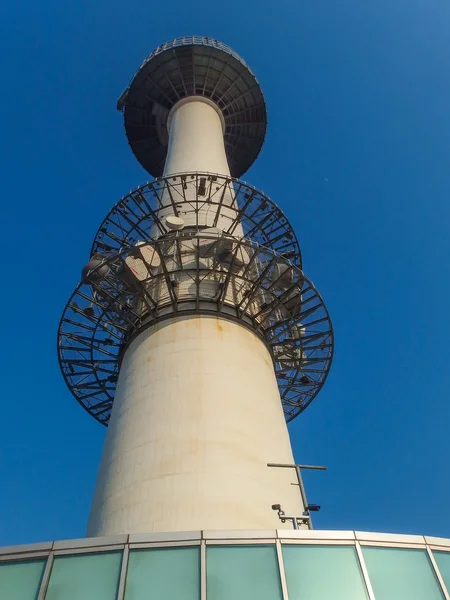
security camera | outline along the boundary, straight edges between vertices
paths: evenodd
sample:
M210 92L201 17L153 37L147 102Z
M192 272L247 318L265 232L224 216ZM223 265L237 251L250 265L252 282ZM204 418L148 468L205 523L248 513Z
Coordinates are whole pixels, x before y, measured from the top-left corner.
M271 506L272 510L276 511L280 511L281 509L281 505L279 504L275 504Z

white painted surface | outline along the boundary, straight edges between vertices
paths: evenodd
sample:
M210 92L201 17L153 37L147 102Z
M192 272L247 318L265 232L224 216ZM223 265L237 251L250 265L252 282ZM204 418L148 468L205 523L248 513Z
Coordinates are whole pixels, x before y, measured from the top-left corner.
M199 170L226 175L230 175L223 139L223 125L219 110L212 102L202 97L192 96L179 101L172 110L170 115L168 152L164 170L164 176L176 173Z
M219 108L210 100L197 96L193 96L182 99L174 106L169 116L169 143L164 172L165 177L176 174L199 171L209 173L230 176L230 171L225 151L223 118ZM186 201L177 193L174 200L177 204L178 216L182 218L186 226L212 227L218 210L205 201L211 192L215 192L215 184L205 179L205 196L199 195L197 188L188 177L186 181L187 187L184 192ZM214 226L226 231L236 218L235 194L231 182L221 200L222 205L218 222ZM161 203L168 206L159 212L159 217L164 223L164 217L174 215L172 200L174 195L163 189L161 196ZM236 237L243 237L242 227L238 226L233 232ZM151 236L156 238L159 234L156 224L151 231ZM216 193L216 202L220 196Z
M293 457L270 355L264 344L252 333L238 324L214 317L196 316L169 320L143 332L131 344L124 357L102 459L88 527L88 536L165 531L208 529L271 529L283 527L270 505L280 502L287 515L301 514L302 509L298 487L290 484L296 480L294 470L267 468L269 462L292 463Z

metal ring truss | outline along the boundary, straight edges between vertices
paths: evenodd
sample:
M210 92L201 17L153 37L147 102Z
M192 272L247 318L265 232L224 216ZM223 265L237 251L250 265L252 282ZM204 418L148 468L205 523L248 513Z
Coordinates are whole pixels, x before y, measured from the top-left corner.
M192 230L199 232L206 224L199 219L206 207L208 214L208 225L215 227L225 210L229 218L224 233L236 236L240 230L247 239L272 249L292 262L298 268L302 267L301 251L294 231L284 214L273 201L262 192L240 180L217 174L198 172L189 172L155 180L140 186L123 197L107 215L96 234L90 254L120 251L133 246L139 241L148 241L169 231L165 223L165 217L169 214L183 217L186 211L191 211ZM232 194L234 198L233 207L227 207L225 201Z
M314 286L297 266L270 249L247 240L181 231L162 235L156 242L145 242L106 257L93 268L81 282L67 304L60 323L58 335L59 361L66 383L80 404L97 420L106 425L109 419L119 373L120 362L128 342L141 330L167 317L202 313L237 320L254 331L266 342L272 356L286 420L290 421L305 409L318 393L328 375L333 353L333 334L331 322L324 303Z
M177 39L160 46L141 65L128 87L119 98L117 108L123 111L126 135L134 155L144 168L155 177L163 174L168 144L167 117L172 107L181 99L191 96L198 96L211 99L221 111L225 122L224 142L231 173L238 178L253 164L264 142L267 123L266 106L260 86L255 76L243 60L227 46L211 38L192 36Z

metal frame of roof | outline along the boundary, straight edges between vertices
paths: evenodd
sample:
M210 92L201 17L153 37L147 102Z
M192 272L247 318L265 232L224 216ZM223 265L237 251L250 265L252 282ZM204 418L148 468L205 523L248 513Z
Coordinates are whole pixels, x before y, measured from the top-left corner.
M225 122L224 141L231 174L237 178L247 171L257 157L264 142L267 123L267 114L265 102L260 86L255 76L243 60L227 46L211 38L192 36L177 39L160 46L141 65L129 85L119 98L117 108L123 112L126 135L135 157L152 176L159 178L163 173L168 144L167 117L172 107L180 100L189 96L202 96L214 102L221 111Z

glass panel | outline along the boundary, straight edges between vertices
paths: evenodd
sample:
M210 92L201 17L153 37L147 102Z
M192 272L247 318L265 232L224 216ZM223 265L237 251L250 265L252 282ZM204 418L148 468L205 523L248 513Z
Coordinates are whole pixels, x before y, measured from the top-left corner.
M361 571L355 547L351 546L294 545L285 544L283 548L283 558L289 596L289 600L368 600L368 595Z
M440 572L448 591L450 591L450 552L438 551L432 551Z
M134 550L130 551L125 592L125 600L198 600L200 596L200 552L198 547L173 548L142 550Z
M426 551L413 549L374 547L362 547L364 558L376 600L398 600L404 598L408 600L442 600L444 597L436 578Z
M206 559L207 573L207 600L281 600L281 587L278 569L276 550L274 545L262 545L260 546L208 546Z
M116 600L117 593L122 557L122 552L103 552L95 554L84 554L55 557L45 600Z
M46 559L38 559L40 560L0 562L0 598L7 600L36 600L43 573L45 567Z

